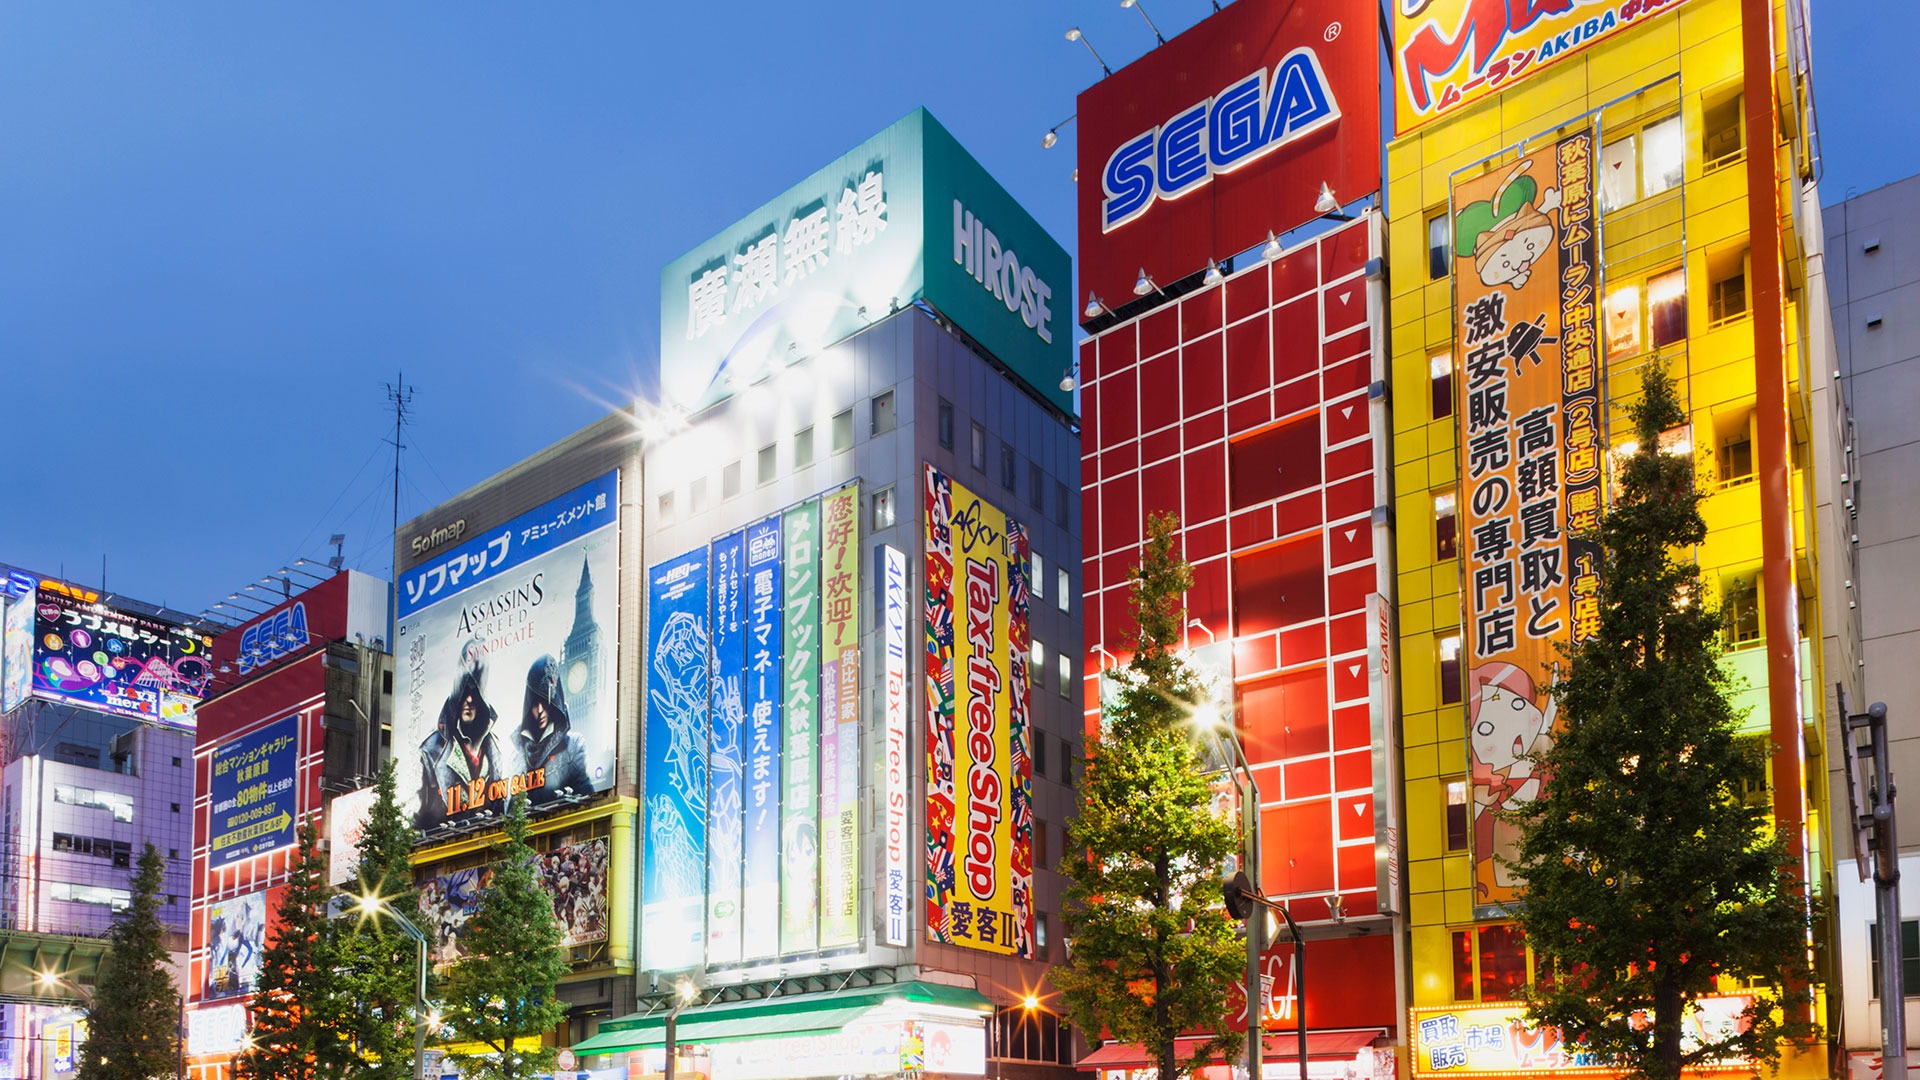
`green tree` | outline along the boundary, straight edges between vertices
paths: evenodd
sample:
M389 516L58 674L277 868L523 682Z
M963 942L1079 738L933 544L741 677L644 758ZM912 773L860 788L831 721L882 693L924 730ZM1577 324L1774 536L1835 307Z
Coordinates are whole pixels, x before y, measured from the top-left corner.
M335 969L334 933L328 919L329 890L315 826L310 820L300 827L297 847L275 911L251 1003L251 1045L235 1062L241 1080L316 1080L358 1070L361 1062L351 1048L350 1033L340 1021L351 1009Z
M443 1020L458 1040L482 1044L491 1051L483 1055L450 1055L465 1076L491 1080L521 1080L553 1070L555 1053L549 1046L531 1050L516 1047L517 1040L547 1035L562 1021L568 1008L556 998L555 987L569 969L549 895L540 885L533 866L534 852L527 843L528 823L525 797L512 798L505 821L506 841L497 848L493 876L462 936L468 954L453 965L441 982Z
M1660 450L1660 435L1686 419L1666 371L1649 366L1642 399L1630 408L1639 448L1625 459L1614 503L1599 524L1601 617L1596 634L1565 649L1570 666L1555 691L1565 728L1535 760L1548 780L1540 796L1511 814L1522 835L1513 867L1525 880L1518 917L1542 975L1528 991L1528 1015L1638 1078L1677 1080L1686 1066L1733 1057L1777 1063L1781 1040L1811 1033L1776 1010L1790 989L1808 986L1809 906L1783 845L1772 838L1767 810L1742 797L1767 782L1764 752L1741 744L1720 658L1721 612L1704 604L1699 575L1688 551L1707 535L1689 458ZM1683 1040L1683 1019L1691 1001L1715 992L1725 979L1757 979L1776 989L1757 992L1744 1029Z
M79 1052L77 1080L143 1080L176 1073L178 1067L180 1002L169 963L167 932L159 916L166 862L151 841L145 846L132 881L132 902L115 916L109 935L109 950L101 963L87 1021L88 1036Z
M1243 974L1244 948L1223 908L1222 875L1238 843L1236 825L1213 811L1214 782L1204 770L1190 717L1204 695L1197 678L1173 651L1184 631L1183 593L1191 586L1191 569L1175 550L1176 517L1154 515L1142 559L1132 573L1130 609L1139 630L1117 702L1103 710L1101 731L1089 740L1088 761L1062 872L1069 878L1065 923L1073 944L1070 962L1052 973L1073 1019L1084 1031L1146 1046L1167 1080L1190 1074L1216 1054L1238 1054L1245 1036L1227 1024L1227 988ZM1212 1033L1187 1061L1176 1058L1176 1037L1199 1031Z
M338 954L336 958L347 999L357 1005L344 1017L365 1064L361 1074L373 1080L404 1080L412 1074L417 962L416 943L387 914L354 915L336 924ZM389 759L382 767L369 816L357 846L359 860L355 890L359 896L379 898L384 909L417 925L421 922L409 858L416 834L398 802L394 762Z

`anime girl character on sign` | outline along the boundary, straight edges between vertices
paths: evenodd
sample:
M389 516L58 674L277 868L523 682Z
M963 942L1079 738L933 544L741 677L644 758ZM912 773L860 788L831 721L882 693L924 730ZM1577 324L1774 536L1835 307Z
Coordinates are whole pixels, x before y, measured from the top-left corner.
M1453 221L1456 252L1461 259L1470 259L1480 280L1489 288L1506 286L1516 292L1525 287L1537 262L1554 255L1556 227L1550 214L1560 206L1560 191L1554 187L1542 190L1538 182L1526 174L1534 162L1531 158L1515 163L1490 200L1475 201L1458 210Z
M1479 665L1471 672L1468 703L1471 759L1476 801L1473 811L1474 854L1478 858L1498 854L1509 858L1518 849L1519 829L1500 815L1517 809L1539 797L1541 780L1527 756L1549 748L1557 709L1548 687L1536 687L1533 677L1512 663L1496 661ZM1504 888L1516 887L1521 881L1498 859L1493 860L1494 884Z

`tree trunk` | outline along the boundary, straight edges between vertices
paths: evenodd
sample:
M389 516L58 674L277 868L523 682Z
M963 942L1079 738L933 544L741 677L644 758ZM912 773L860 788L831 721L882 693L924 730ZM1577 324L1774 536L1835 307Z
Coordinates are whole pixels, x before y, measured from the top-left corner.
M1158 1080L1176 1080L1179 1075L1176 1060L1176 1032L1172 1030L1170 1011L1166 1003L1164 990L1172 978L1166 960L1167 944L1163 930L1155 929L1156 945L1153 968L1155 1003L1155 1031L1160 1044L1156 1047L1158 1062ZM1156 902L1163 911L1168 904L1169 870L1167 857L1162 853L1156 860L1157 893Z
M1682 1065L1683 1002L1677 984L1667 977L1656 981L1654 990L1653 1043L1654 1054L1650 1063L1649 1076L1654 1080L1680 1080Z

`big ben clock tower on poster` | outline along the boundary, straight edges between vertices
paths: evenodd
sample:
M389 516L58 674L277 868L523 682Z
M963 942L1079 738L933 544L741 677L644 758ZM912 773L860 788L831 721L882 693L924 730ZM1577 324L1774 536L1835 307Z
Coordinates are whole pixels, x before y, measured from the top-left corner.
M591 715L598 687L601 629L593 615L593 584L587 558L583 555L582 568L576 592L576 610L574 624L563 646L562 665L570 713L575 716Z

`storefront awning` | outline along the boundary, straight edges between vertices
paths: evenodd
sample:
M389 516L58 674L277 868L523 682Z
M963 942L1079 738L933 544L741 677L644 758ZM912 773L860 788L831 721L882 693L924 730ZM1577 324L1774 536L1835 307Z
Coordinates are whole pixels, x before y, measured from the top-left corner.
M765 1037L809 1035L838 1031L879 1011L928 1009L987 1015L993 1008L986 998L973 989L917 981L864 987L824 993L806 993L688 1007L679 1012L675 1037L678 1044L711 1044ZM577 1055L596 1055L650 1048L665 1045L665 1009L638 1013L601 1023L596 1034L572 1046Z
M1344 1060L1353 1058L1361 1049L1370 1047L1375 1039L1386 1034L1383 1028L1311 1031L1307 1032L1307 1056L1309 1060ZM1154 1064L1152 1053L1144 1045L1110 1042L1079 1059L1078 1066L1081 1070L1145 1068ZM1272 1064L1297 1061L1298 1041L1296 1035L1289 1034L1268 1034L1263 1037L1263 1063ZM1204 1037L1183 1037L1176 1040L1176 1055L1182 1060L1188 1060L1198 1047L1207 1041ZM1222 1060L1216 1054L1214 1061L1218 1064Z

